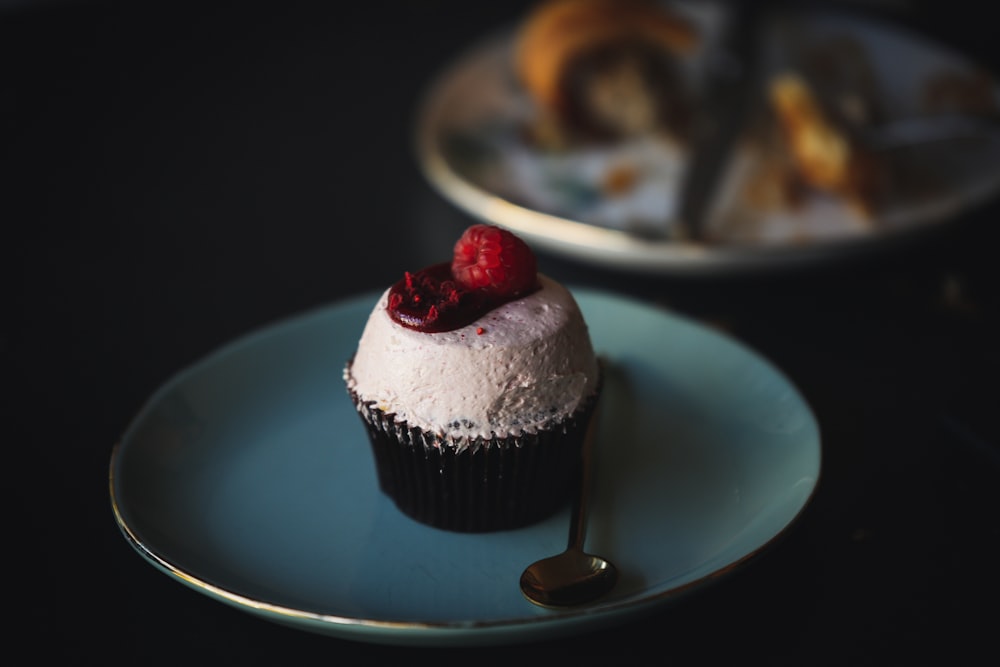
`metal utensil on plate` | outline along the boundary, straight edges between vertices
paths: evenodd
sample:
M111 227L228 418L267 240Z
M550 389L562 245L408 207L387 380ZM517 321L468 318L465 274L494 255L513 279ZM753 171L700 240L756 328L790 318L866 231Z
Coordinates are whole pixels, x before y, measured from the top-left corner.
M614 587L618 579L618 571L615 565L605 558L584 551L588 514L588 499L591 483L591 463L596 435L598 416L595 412L588 427L580 457L576 491L573 501L567 550L534 562L524 570L520 579L521 591L528 600L540 606L549 607L567 607L589 602L605 594Z
M749 114L749 109L755 90L759 89L758 52L760 34L765 14L764 3L735 1L730 3L718 44L708 55L706 84L701 112L695 127L689 161L681 183L677 213L680 225L679 233L688 240L700 240L706 214L717 187L723 170Z

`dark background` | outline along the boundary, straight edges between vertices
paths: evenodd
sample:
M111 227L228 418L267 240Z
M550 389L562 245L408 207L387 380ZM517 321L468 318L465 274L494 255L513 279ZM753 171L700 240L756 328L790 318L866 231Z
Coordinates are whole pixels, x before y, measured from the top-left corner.
M998 396L997 204L979 207L926 239L853 260L761 275L675 278L622 274L541 253L541 270L563 281L618 289L723 327L767 356L796 382L818 414L824 441L823 480L807 512L780 544L722 582L632 624L562 641L491 649L416 649L373 646L312 635L265 622L191 591L148 566L122 538L111 514L107 475L112 446L144 400L173 373L248 330L340 298L387 285L403 270L440 258L470 219L437 196L418 172L412 149L413 114L432 77L478 38L516 22L531 3L405 2L80 2L0 3L0 222L4 293L0 335L3 419L7 429L5 570L13 596L6 634L33 664L52 657L58 664L205 663L259 664L573 658L589 663L620 662L650 652L650 662L677 664L935 664L938 650L955 665L989 660L996 628L1000 440L994 415ZM1000 60L995 27L974 3L909 3L905 20L997 70Z

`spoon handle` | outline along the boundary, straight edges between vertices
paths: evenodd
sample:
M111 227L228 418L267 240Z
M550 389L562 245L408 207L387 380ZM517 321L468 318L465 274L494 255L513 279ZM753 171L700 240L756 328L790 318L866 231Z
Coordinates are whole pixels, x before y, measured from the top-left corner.
M593 444L596 437L599 407L591 417L584 439L578 463L579 469L576 482L577 486L573 500L571 519L569 531L568 545L570 549L583 550L587 530L588 498L590 492L593 451Z

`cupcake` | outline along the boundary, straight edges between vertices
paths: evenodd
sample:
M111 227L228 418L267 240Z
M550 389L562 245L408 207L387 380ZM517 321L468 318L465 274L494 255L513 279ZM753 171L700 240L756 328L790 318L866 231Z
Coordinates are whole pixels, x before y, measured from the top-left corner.
M681 71L680 60L692 52L700 39L691 23L660 4L647 0L550 0L541 3L524 19L516 39L514 61L516 76L539 110L539 120L530 131L538 143L553 147L582 142L620 141L656 133L677 138L684 135L692 116L692 103Z
M381 295L368 319L355 352L344 368L345 385L369 437L379 486L403 513L424 524L456 532L484 532L520 528L550 516L567 502L577 471L584 435L597 403L601 386L600 370L583 316L568 289L537 271L536 258L525 242L506 230L488 225L472 225L455 244L452 260L409 272Z

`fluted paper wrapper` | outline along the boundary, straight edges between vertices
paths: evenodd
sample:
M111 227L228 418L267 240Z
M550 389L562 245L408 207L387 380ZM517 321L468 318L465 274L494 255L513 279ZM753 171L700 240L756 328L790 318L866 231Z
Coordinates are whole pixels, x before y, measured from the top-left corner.
M537 522L553 514L567 502L574 484L585 434L599 395L599 391L571 416L534 433L516 436L483 438L460 443L396 421L394 417L361 400L355 392L348 390L369 436L380 488L402 512L421 523L456 532L486 532L518 528Z

